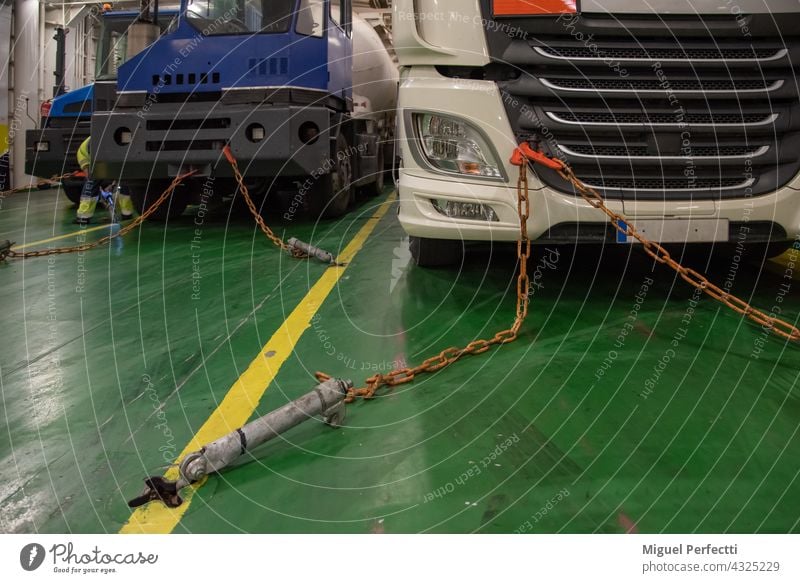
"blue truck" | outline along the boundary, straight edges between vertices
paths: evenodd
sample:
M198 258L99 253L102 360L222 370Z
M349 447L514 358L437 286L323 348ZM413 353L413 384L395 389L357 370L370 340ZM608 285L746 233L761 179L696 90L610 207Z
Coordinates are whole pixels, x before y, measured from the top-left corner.
M95 91L95 82L57 96L43 103L40 110L40 128L26 131L26 148L25 171L29 175L47 178L79 170L75 155L80 144L90 135L91 115L95 109L107 109L112 105L104 101L109 94ZM135 11L106 11L101 14L101 28L97 47L95 80L104 83L112 82L116 78L117 68L129 58L127 36L129 28L139 17L140 13ZM62 181L63 190L71 202L78 203L83 183L83 178L69 178ZM158 26L163 33L174 25L178 13L176 9L162 10L162 18Z
M369 79L381 66L353 68L354 23L351 0L183 0L177 25L136 56L120 66L116 81L102 88L111 107L94 109L91 128L95 175L100 178L119 178L127 185L139 213L148 208L176 175L192 170L195 176L172 194L170 203L152 216L162 219L178 216L203 193L225 197L236 193L232 170L222 153L227 145L245 173L249 192L263 201L268 193L293 193L304 209L315 215L331 217L346 213L357 187L376 193L382 191L387 145L392 137L397 68L391 63L389 104L357 96L360 88L369 89L387 79ZM378 63L392 62L384 46L368 53ZM358 29L377 38L375 31L367 25Z

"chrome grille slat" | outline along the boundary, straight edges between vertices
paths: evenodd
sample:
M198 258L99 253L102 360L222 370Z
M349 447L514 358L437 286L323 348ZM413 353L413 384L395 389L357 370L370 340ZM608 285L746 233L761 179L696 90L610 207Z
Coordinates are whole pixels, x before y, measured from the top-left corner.
M754 114L738 116L741 121L732 121L738 117L734 114L729 114L725 117L714 114L686 114L684 122L679 122L674 114L643 114L586 113L578 111L566 113L547 111L546 115L552 120L565 125L588 126L645 127L680 127L682 123L698 127L749 127L753 128L772 124L777 121L779 114ZM668 120L670 121L652 121L653 119ZM725 119L728 121L715 121L718 119Z
M744 147L739 148L732 146L728 146L730 152L738 150L745 150L740 153L724 153L724 145L718 148L708 147L692 147L692 155L652 155L645 153L639 153L643 150L647 151L646 147L632 147L620 146L608 147L600 146L566 145L562 143L557 146L563 153L571 157L593 159L640 160L683 160L707 158L728 160L753 158L764 155L771 147L767 145L763 145L755 150ZM622 150L629 152L627 154L613 153L606 152ZM595 153L587 152L590 150Z
M541 55L550 59L566 61L581 61L602 62L607 59L614 59L627 62L647 62L690 63L694 62L717 63L761 63L779 60L786 57L788 53L787 48L777 49L732 49L721 48L717 50L711 49L699 49L675 47L670 49L660 48L605 48L594 51L585 47L542 47L538 46L533 49Z
M695 81L689 80L675 80L670 82L667 88L661 87L659 80L640 80L604 79L576 78L551 80L547 78L539 78L540 82L546 87L553 90L575 92L632 93L636 94L641 93L668 94L672 92L678 94L684 94L691 93L699 95L707 95L717 93L729 94L774 92L784 86L784 80L780 79L765 83L756 79L743 79L731 81L713 80L703 81L699 79Z
M692 192L700 191L707 192L734 190L751 187L756 182L753 178L744 180L736 179L697 179L693 181L664 178L611 178L601 179L593 183L591 177L585 181L587 185L598 190L611 189L635 192L662 192L666 190Z

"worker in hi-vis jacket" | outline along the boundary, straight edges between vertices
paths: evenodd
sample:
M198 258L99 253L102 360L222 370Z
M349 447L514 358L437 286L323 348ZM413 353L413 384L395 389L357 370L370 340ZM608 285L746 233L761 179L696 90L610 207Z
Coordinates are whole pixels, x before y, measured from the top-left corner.
M78 208L75 222L79 224L88 224L93 217L101 192L100 184L91 177L91 160L90 137L81 143L76 155L79 167L85 175L85 179ZM118 201L120 213L123 220L133 218L134 209L132 201L125 187L120 187ZM112 210L115 203L111 195L106 202Z

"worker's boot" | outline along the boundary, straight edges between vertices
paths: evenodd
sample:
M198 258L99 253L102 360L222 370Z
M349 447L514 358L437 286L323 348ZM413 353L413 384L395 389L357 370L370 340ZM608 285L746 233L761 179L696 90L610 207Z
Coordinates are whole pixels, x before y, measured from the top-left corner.
M133 218L134 212L134 208L132 200L130 196L126 194L120 193L118 199L118 203L122 220L128 220Z
M84 184L82 193L80 198L79 205L76 215L75 223L85 225L89 223L94 214L97 204L99 198L96 193L94 187L95 185L93 180L87 180Z

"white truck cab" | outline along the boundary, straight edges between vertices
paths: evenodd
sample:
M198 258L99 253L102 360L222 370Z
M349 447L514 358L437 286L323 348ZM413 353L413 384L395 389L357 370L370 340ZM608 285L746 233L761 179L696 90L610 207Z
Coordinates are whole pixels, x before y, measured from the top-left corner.
M800 236L800 107L794 64L800 64L800 5L791 0L525 0L394 0L394 40L401 67L398 113L402 163L399 175L400 222L411 238L413 258L421 265L446 264L458 256L464 241L512 241L518 238L516 185L519 169L508 162L515 147L524 141L570 164L581 179L598 189L611 208L646 226L645 234L660 242L763 245L775 255ZM529 171L532 216L527 225L530 239L544 243L624 243L604 215L584 202L556 172L532 166Z

